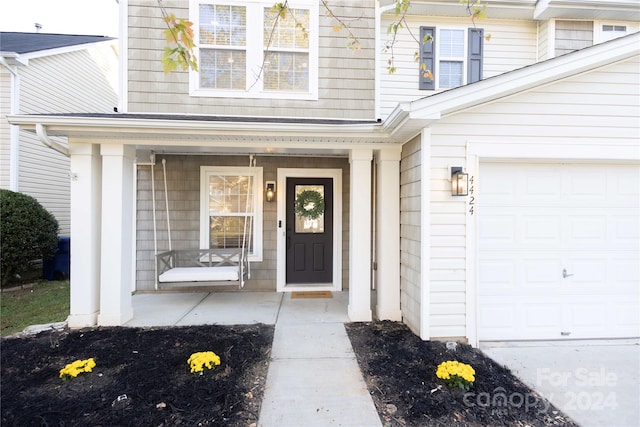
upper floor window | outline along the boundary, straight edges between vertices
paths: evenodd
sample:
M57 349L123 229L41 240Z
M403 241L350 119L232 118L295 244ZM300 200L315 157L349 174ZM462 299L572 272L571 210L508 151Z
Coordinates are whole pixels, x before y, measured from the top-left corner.
M458 87L468 83L482 80L483 43L483 29L473 28L464 29L448 28L421 27L420 39L423 40L426 35L431 36L432 40L422 44L420 62L425 64L426 68L432 71L432 78L426 77L421 71L419 89L446 89Z
M283 18L272 10L274 2L270 0L241 1L233 0L191 0L191 20L196 23L196 41L199 51L199 72L192 71L190 77L191 94L197 96L302 99L317 99L318 15L318 2L311 0L288 1L289 8Z
M604 42L618 38L629 34L628 30L627 25L621 24L596 24L595 29L595 35L596 43Z

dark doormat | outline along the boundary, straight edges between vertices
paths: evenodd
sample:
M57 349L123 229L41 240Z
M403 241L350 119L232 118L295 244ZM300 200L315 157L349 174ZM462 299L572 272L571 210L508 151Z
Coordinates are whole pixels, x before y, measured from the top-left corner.
M331 291L293 291L291 297L293 299L315 299L328 298L332 298L332 294Z

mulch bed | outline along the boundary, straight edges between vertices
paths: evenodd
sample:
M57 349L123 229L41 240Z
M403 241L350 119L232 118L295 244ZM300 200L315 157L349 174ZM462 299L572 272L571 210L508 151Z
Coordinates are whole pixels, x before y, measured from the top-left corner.
M94 328L77 331L51 331L28 337L1 339L0 346L1 426L8 426L253 426L257 425L262 400L274 330L273 325L223 326L204 326L164 328ZM422 341L402 324L389 322L347 324L346 328L371 395L385 427L426 426L577 426L571 420L523 384L508 371L468 345L458 344L456 350L447 349L446 343ZM435 376L436 365L447 360L456 360L473 365L477 380L469 391L449 388ZM203 375L190 373L186 360L193 352L214 351L221 357L221 365ZM59 377L59 370L74 360L92 358L98 363L92 372L64 382Z
M248 426L257 423L264 388L274 330L273 326L252 325L248 326L207 326L148 329L134 328L96 328L77 331L45 332L33 337L2 339L0 348L1 362L0 378L2 426L190 426ZM187 360L193 352L213 351L221 357L221 365L201 375L190 373ZM64 381L59 378L60 369L77 359L93 357L97 365L92 372Z
M512 375L509 370L499 365L487 357L480 351L464 344L457 344L455 350L447 349L447 343L434 341L422 341L403 324L391 322L375 322L371 323L353 323L345 325L359 364L371 395L385 427L426 426L577 426L571 420ZM468 392L461 389L451 389L435 376L437 366L448 359L470 364L476 371L475 382Z

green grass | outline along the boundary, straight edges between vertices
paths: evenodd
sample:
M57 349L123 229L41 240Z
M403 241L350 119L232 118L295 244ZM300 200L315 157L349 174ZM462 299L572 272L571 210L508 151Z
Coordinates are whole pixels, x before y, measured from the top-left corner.
M70 308L69 291L69 281L40 281L33 284L31 288L8 291L3 291L0 297L0 335L4 336L19 332L29 325L50 323L63 321L68 317Z

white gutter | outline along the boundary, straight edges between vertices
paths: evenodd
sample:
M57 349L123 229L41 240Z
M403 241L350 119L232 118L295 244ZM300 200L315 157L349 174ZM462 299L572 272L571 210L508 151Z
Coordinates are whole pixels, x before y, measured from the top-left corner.
M38 122L35 126L36 130L36 134L39 140L46 146L68 157L70 156L69 153L68 148L57 142L50 139L47 133L46 127Z

